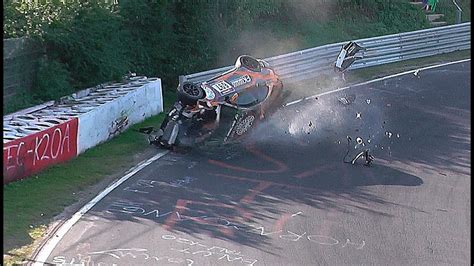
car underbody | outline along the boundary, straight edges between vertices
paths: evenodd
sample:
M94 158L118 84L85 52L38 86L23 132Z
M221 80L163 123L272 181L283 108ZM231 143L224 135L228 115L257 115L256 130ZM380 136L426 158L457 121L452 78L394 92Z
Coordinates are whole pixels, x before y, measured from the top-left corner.
M237 139L242 137L261 120L265 118L265 113L274 111L279 99L283 85L279 78L267 62L246 55L238 57L234 67L230 70L205 81L197 83L187 82L178 85L177 92L177 100L166 116L159 129L146 128L141 131L148 134L149 143L168 149L178 145L188 145L201 142L214 133L218 128L225 129L224 142Z

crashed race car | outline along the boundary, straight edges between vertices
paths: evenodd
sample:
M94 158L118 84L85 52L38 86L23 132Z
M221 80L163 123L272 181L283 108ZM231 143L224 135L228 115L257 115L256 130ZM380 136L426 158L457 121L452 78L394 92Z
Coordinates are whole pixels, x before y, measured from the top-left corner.
M265 118L266 113L274 111L279 105L283 86L281 81L266 61L242 54L236 61L235 65L232 69L200 83L184 82L178 85L176 102L169 112L158 130L148 128L149 142L164 148L170 149L177 145L187 145L201 142L206 139L218 129L223 130L224 142L238 139L247 134L260 121Z

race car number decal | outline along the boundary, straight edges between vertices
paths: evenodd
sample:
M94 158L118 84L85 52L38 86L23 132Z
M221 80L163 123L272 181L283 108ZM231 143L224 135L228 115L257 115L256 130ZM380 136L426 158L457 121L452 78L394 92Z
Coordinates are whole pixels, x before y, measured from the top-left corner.
M212 89L213 88L218 91L221 95L225 95L235 91L232 85L225 81L221 81L217 83L213 85L212 84Z
M232 85L235 87L237 87L245 84L251 82L251 77L248 75L244 75L246 76L243 76L233 81L231 81Z

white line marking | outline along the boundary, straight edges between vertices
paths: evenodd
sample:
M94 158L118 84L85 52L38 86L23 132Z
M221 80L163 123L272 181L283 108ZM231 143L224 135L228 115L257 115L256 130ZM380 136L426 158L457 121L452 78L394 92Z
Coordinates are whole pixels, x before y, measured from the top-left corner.
M468 58L470 59L465 59L457 61L440 64L431 66L424 67L403 72L375 79L360 83L340 88L315 95L302 98L288 103L283 105L283 107L285 107L301 102L305 100L313 99L324 95L336 92L363 85L365 85L379 81L391 78L408 74L416 72L417 73L422 70L425 70L444 66L454 64L470 61L472 59Z
M96 204L102 199L109 193L142 169L150 164L155 161L167 154L170 151L164 151L157 154L151 158L145 161L140 163L136 166L132 167L133 171L130 172L124 176L108 187L88 203L84 206L77 212L56 231L55 236L52 236L42 248L36 257L35 260L34 266L42 266L53 250L59 242L75 223Z

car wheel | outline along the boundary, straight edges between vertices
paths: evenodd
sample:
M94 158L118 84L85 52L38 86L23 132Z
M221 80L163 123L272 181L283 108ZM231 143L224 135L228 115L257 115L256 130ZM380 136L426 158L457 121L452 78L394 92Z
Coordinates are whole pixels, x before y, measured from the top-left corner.
M240 60L241 65L250 70L250 71L259 72L261 71L261 66L260 62L256 59L252 57L248 56L242 56L241 55Z
M254 120L255 122L255 117L252 113L252 115L248 115L244 117L238 121L235 127L235 132L238 136L242 136L244 134L252 127Z
M191 83L184 83L183 85L178 87L178 91L177 96L179 101L180 100L183 104L187 105L191 105L195 104L198 100L204 97L204 93L203 89L199 86L195 84Z

